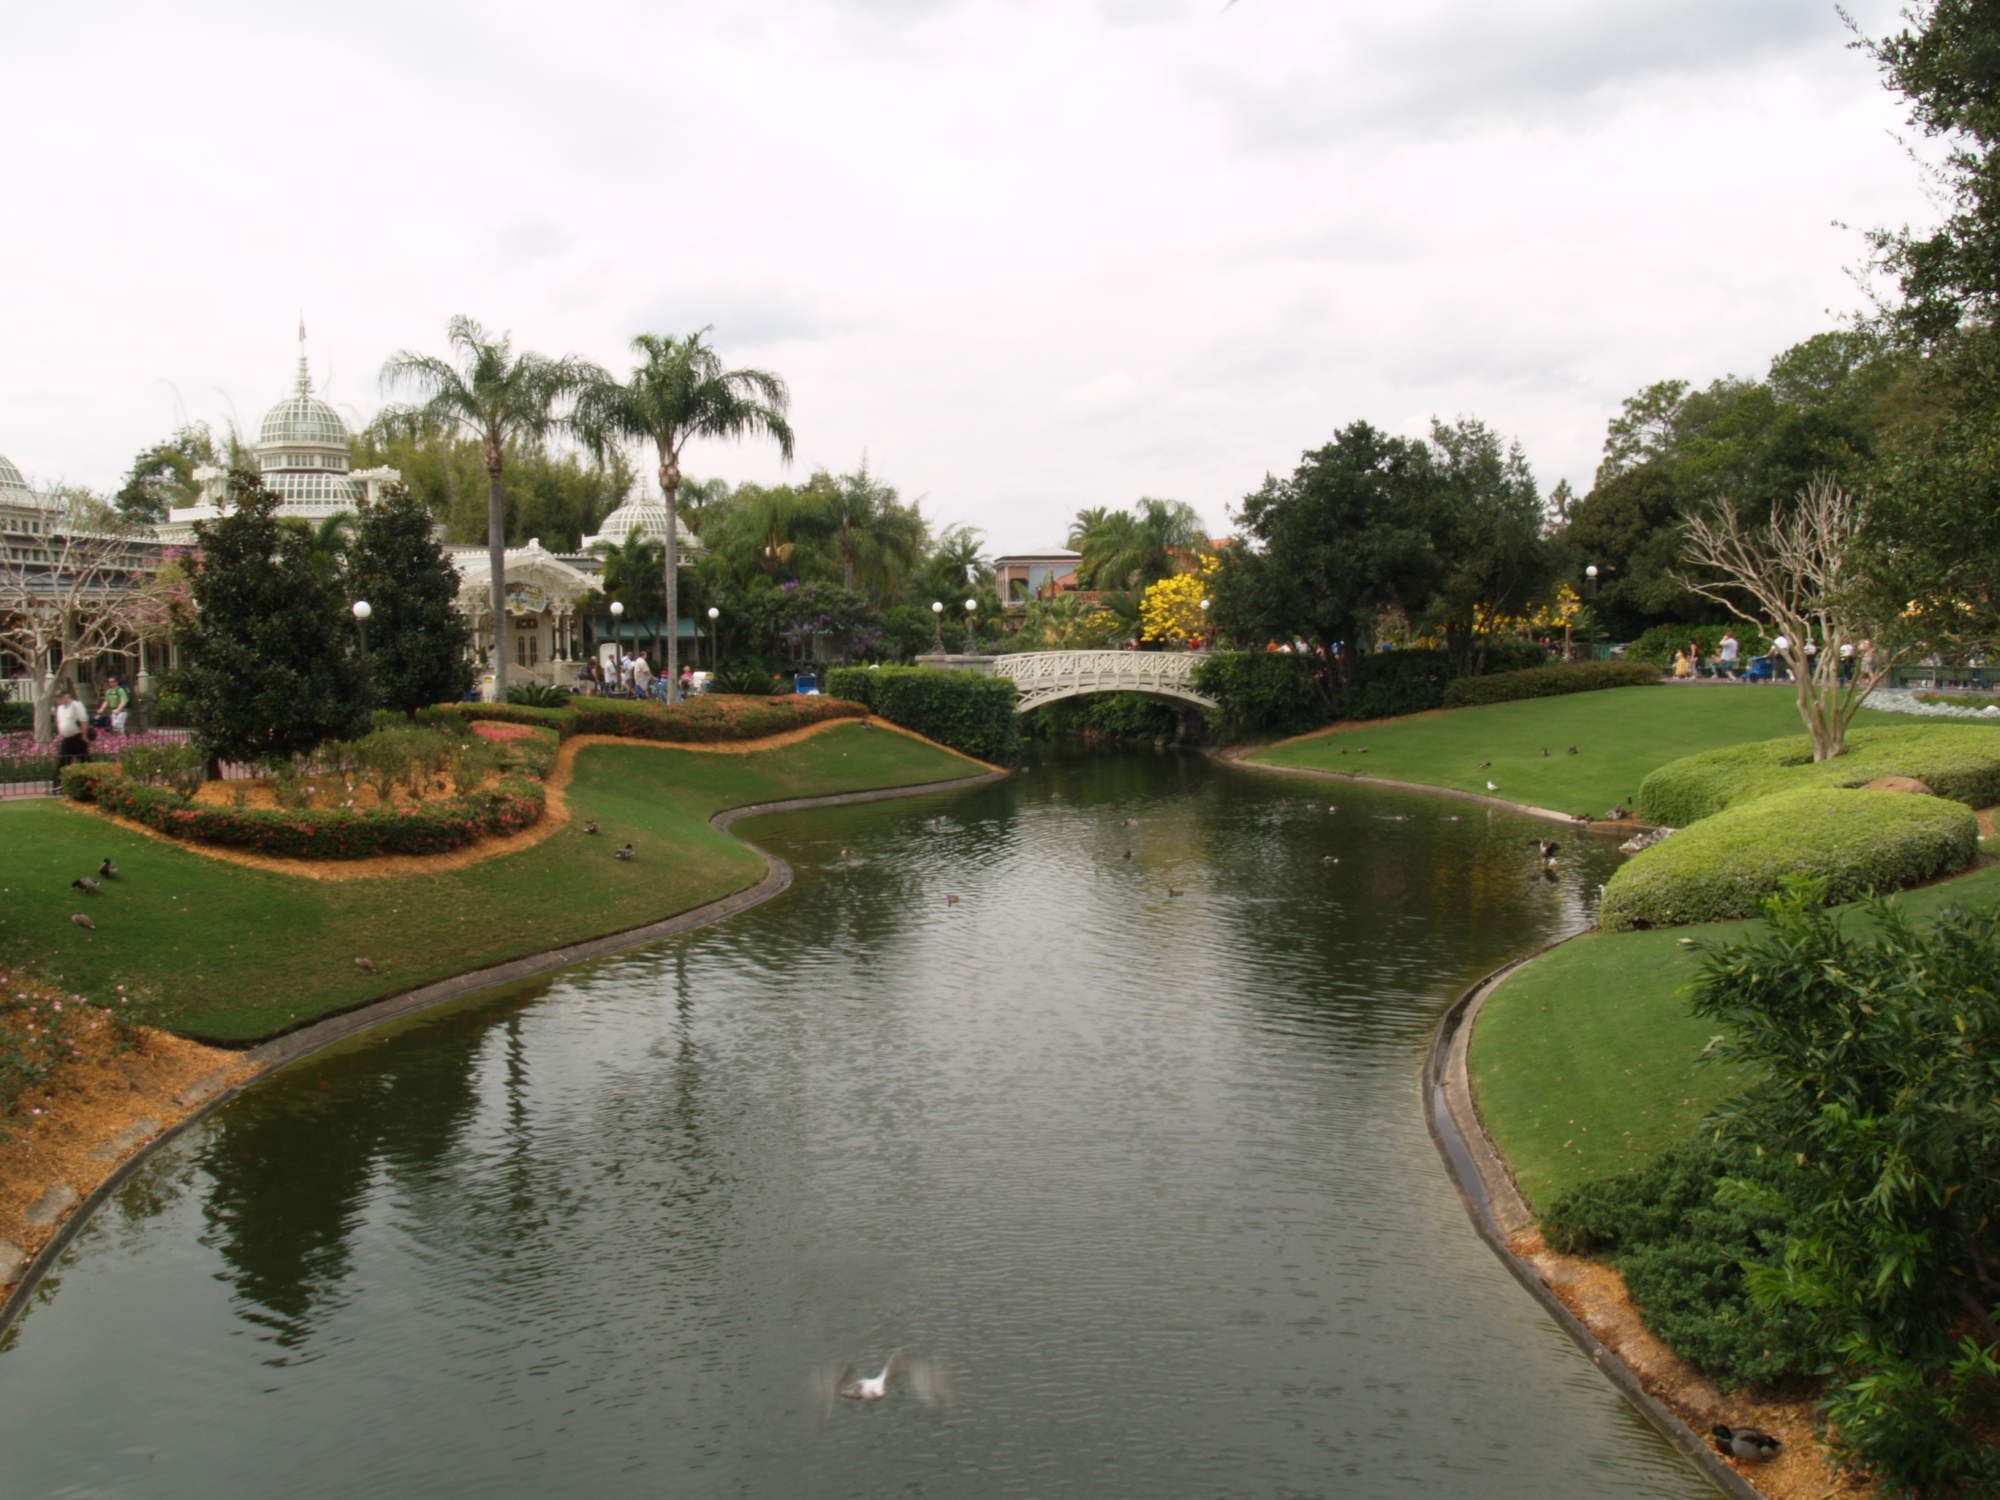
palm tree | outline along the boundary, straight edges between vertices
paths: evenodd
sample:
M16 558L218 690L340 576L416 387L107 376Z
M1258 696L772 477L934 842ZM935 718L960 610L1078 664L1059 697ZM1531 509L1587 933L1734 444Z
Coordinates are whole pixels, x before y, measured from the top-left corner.
M680 339L641 333L631 345L644 356L623 385L606 376L592 382L579 401L579 430L598 453L621 442L652 443L657 455L659 485L667 514L663 569L667 643L665 672L670 699L678 698L678 498L682 482L681 455L688 442L696 437L740 439L763 434L774 439L787 463L793 455L793 433L787 421L788 391L780 377L760 370L726 370L716 352L705 343L706 329Z
M1083 554L1078 573L1094 588L1115 590L1145 587L1178 571L1181 560L1207 551L1208 543L1199 514L1185 502L1147 498L1139 500L1135 511L1082 511L1071 531L1071 544Z
M415 405L392 409L387 415L463 433L481 443L488 488L487 536L491 577L492 649L495 698L504 701L507 669L505 594L505 533L502 484L507 443L516 439L537 442L564 423L556 411L563 399L606 377L597 367L575 357L553 359L530 352L514 354L509 333L492 338L478 322L459 314L447 323L447 339L459 363L404 349L387 360L380 375L385 390L408 386L420 396Z
M858 582L867 583L879 602L888 602L922 554L927 529L916 507L900 504L895 488L878 483L869 475L865 455L857 473L828 482L825 496L830 548L841 567L843 587L854 591ZM816 474L815 485L825 477Z
M957 595L965 589L977 590L993 583L993 569L980 544L981 530L961 523L950 526L937 538L923 571L921 594L925 597L939 599Z

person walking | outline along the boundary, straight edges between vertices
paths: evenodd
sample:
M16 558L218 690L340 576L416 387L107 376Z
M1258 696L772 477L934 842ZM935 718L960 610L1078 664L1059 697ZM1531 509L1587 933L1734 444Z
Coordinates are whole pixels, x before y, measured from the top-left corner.
M132 697L115 674L107 678L108 685L100 704L101 727L122 735L125 731Z
M1785 654L1790 646L1790 640L1781 633L1773 640L1771 658L1774 682L1781 679L1789 680L1791 676L1789 663Z
M54 715L54 728L59 742L55 773L55 788L59 793L61 772L70 764L88 763L90 759L89 738L91 731L87 710L67 689L58 692Z
M646 657L642 654L635 658L632 668L632 683L636 696L643 698L650 697L650 686L652 675L650 665Z
M1726 630L1719 644L1718 663L1722 671L1733 680L1738 676L1738 666L1740 651L1740 643L1730 630Z
M1844 686L1852 679L1855 647L1852 642L1844 642L1839 649L1838 681Z

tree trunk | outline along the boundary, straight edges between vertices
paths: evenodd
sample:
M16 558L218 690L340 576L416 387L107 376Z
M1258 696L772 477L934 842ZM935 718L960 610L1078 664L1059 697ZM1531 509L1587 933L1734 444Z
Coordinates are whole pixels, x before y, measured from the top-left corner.
M680 702L678 647L678 526L677 499L681 475L677 459L669 446L662 444L660 450L659 478L666 515L666 534L663 548L664 602L666 645L664 656L668 703Z
M494 675L493 697L496 702L505 702L507 682L507 622L505 608L505 549L502 465L497 447L489 442L487 457L488 497L488 541L491 590L492 644Z

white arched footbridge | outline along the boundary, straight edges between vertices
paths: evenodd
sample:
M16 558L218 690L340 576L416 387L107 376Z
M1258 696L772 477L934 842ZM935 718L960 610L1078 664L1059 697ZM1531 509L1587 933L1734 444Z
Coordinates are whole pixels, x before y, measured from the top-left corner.
M1193 652L1091 651L1058 650L986 656L921 657L922 664L972 670L1013 680L1019 692L1017 712L1024 713L1059 700L1090 694L1121 692L1137 693L1200 708L1215 708L1215 701L1195 690L1192 677L1203 656Z

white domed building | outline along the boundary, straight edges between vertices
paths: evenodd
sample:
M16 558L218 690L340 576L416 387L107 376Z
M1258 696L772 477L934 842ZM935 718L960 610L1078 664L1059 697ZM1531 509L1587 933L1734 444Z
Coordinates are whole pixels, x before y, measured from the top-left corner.
M333 406L314 395L306 359L301 355L295 393L271 408L262 419L255 449L262 480L282 501L278 515L316 525L335 514L350 513L375 497L382 487L400 480L399 471L385 467L351 472L350 433ZM227 488L227 472L211 466L194 471L202 492L194 505L173 508L157 534L167 544L191 543L194 523L219 519Z

